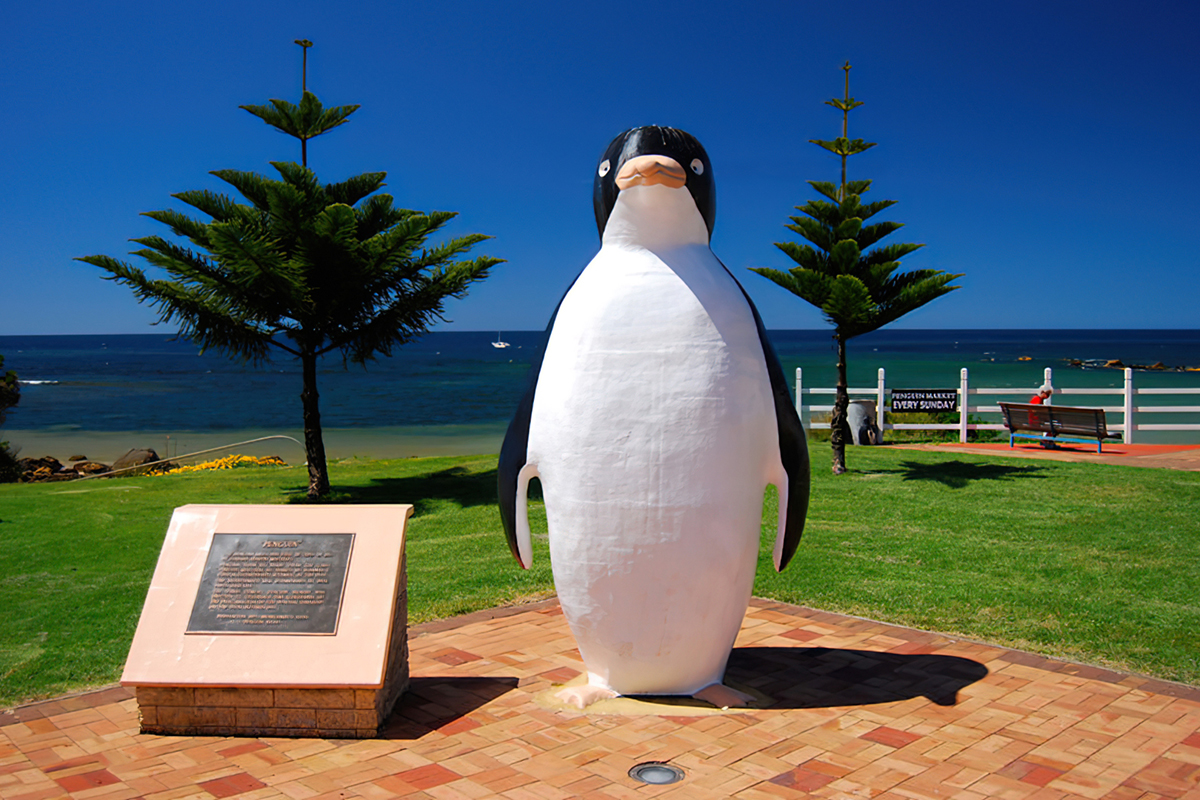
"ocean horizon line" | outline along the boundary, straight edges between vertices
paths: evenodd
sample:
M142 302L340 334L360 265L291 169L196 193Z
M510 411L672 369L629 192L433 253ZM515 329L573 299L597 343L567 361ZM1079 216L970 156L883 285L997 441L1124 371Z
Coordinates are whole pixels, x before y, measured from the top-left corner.
M1024 333L1047 332L1078 332L1095 333L1116 332L1187 332L1200 331L1200 326L1192 327L1125 327L1108 325L1103 327L909 327L885 327L853 338L888 333L943 333L959 331L982 332L1013 332ZM144 331L140 332L128 332L0 333L0 340L8 338L108 336L167 336L185 339L189 338L177 331ZM544 333L546 328L475 328L473 329L431 330L417 338L432 334L487 334L504 333L537 334ZM768 327L767 330L777 332L833 332L832 326L818 327Z

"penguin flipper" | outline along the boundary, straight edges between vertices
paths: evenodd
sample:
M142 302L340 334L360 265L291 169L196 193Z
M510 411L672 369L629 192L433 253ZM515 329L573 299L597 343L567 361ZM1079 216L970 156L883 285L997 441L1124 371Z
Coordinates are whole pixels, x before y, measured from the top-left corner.
M779 486L779 520L774 551L774 563L777 571L782 571L791 560L802 536L809 502L811 470L807 442L807 436L792 399L785 374L768 336L760 316L749 295L737 280L733 277L749 306L755 321L771 385L782 465L786 474L786 486Z
M802 537L809 503L811 472L806 433L791 398L782 368L759 321L759 330L771 380L781 460L787 476L786 491L780 486L779 499L779 520L774 551L774 563L777 571L782 571L791 560Z
M536 466L527 463L527 447L530 421L536 382L535 378L520 404L508 428L501 450L498 466L499 508L504 531L511 553L523 569L528 569L532 562L531 537L528 521L527 498L528 485L531 478L536 475Z
M527 569L532 562L531 536L528 524L527 492L530 479L538 475L536 465L528 463L528 440L535 395L545 352L562 302L578 280L577 275L556 306L546 329L543 350L531 364L531 375L526 393L521 400L506 432L498 463L498 482L499 508L504 530L511 552L522 568Z

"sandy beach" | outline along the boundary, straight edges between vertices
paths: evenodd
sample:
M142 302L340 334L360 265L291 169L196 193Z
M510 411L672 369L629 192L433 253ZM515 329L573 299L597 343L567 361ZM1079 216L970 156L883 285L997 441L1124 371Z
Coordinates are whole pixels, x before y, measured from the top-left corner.
M304 463L303 434L299 429L270 430L254 429L194 432L184 431L131 431L23 430L7 428L0 432L20 457L52 456L64 462L73 455L82 455L92 460L109 464L132 448L151 448L163 457L180 457L193 453L271 436L288 436L298 441L279 438L243 445L212 454L213 458L234 453L249 455L276 455L289 464ZM325 428L323 437L328 458L391 458L498 453L504 434L503 425L476 425L472 426L436 426L351 429ZM205 460L199 456L188 461Z

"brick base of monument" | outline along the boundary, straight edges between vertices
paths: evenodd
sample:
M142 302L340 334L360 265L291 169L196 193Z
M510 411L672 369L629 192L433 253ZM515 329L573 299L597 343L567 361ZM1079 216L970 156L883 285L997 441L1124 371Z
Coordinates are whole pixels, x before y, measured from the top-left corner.
M396 698L389 703L384 690L338 689L155 687L136 687L142 733L197 736L254 736L329 738L373 738L384 723Z
M167 735L320 738L371 738L376 736L409 683L406 570L402 559L400 571L400 583L388 645L386 676L382 686L377 688L332 687L306 688L279 686L133 686L139 708L142 733Z

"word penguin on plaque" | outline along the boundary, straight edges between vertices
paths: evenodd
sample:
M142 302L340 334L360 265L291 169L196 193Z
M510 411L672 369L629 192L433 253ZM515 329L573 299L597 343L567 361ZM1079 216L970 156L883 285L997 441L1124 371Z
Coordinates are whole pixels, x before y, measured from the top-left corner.
M191 505L175 509L120 682L135 689L144 734L363 738L375 736L408 683L406 573L404 559L405 526L413 508L407 505L300 507L253 505Z

